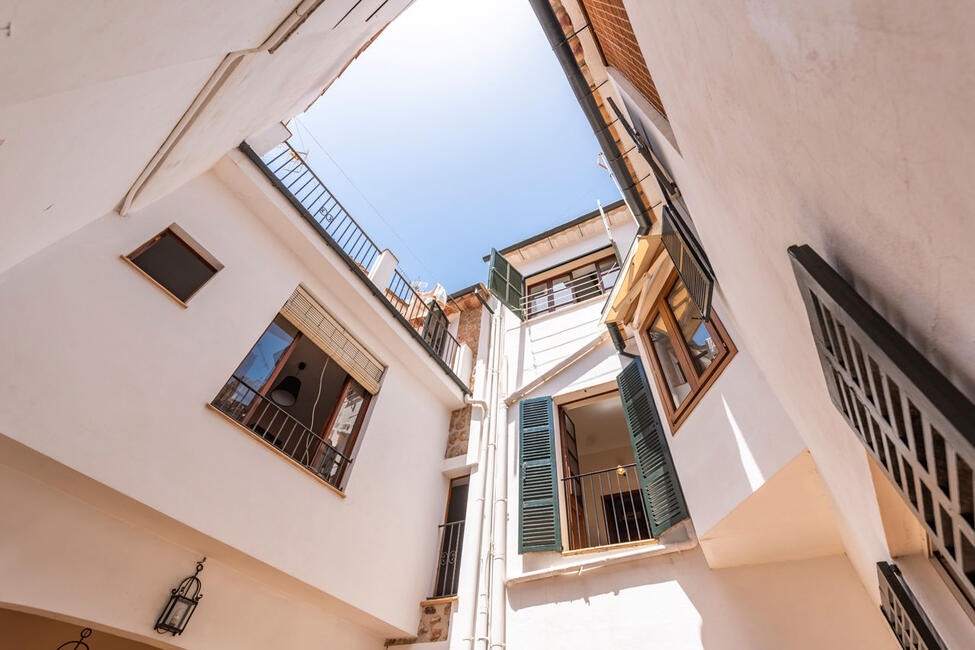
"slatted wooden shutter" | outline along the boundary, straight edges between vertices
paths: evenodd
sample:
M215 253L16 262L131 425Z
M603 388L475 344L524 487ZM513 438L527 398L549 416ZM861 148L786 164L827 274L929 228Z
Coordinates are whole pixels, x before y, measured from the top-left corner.
M492 293L520 319L523 319L523 306L525 290L525 284L524 277L496 250L492 249L490 258L488 288Z
M641 486L649 519L651 533L655 538L689 516L663 428L640 359L634 359L617 377L623 409L631 439Z
M558 551L562 549L557 486L556 459L552 397L542 397L522 400L519 405L520 426L519 447L519 485L520 489L519 552Z
M693 301L705 320L709 319L714 283L714 275L696 239L675 209L670 206L664 206L661 228L661 239Z

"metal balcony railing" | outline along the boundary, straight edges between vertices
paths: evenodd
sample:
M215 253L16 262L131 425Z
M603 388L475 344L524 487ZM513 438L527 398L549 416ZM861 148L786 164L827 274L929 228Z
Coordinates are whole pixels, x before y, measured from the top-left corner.
M458 521L439 525L440 540L436 580L432 598L441 598L456 595L459 581L459 567L463 542L464 521Z
M342 479L352 462L350 458L331 445L323 438L247 384L239 377L233 376L213 400L212 405L312 473L340 490Z
M262 162L288 192L312 215L314 219L345 253L352 260L364 271L368 271L380 254L379 248L349 214L316 174L311 169L297 151L287 143L282 143L260 158Z
M459 345L455 337L449 333L446 315L435 301L425 302L409 281L396 269L386 287L378 286L367 275L380 258L381 250L344 208L296 150L287 143L281 144L260 157L245 141L239 148L265 175L306 220L314 225L328 245L338 252L377 296L382 298L386 307L404 324L458 386L465 392L471 393L467 382L457 377L453 369Z
M546 313L605 294L613 288L620 269L617 264L603 271L594 271L549 288L541 289L529 289L521 304L523 312L528 318Z
M459 344L455 337L449 333L447 317L435 301L425 302L409 281L396 270L393 274L386 291L387 298L392 305L409 323L434 353L448 365L452 367Z
M649 519L641 489L636 463L562 478L569 535L569 547L573 550L652 539L648 523Z
M881 608L899 643L904 650L947 650L946 646L904 579L898 567L894 563L881 562L877 563L881 600Z

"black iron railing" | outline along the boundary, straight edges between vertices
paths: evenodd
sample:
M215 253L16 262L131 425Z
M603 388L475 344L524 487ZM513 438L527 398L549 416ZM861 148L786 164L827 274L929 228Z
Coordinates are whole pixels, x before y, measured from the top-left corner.
M459 567L463 542L464 521L458 521L439 525L440 539L437 572L432 598L439 598L456 595L458 586L459 574Z
M466 393L470 393L469 382L461 379L454 373L453 366L459 345L455 338L447 332L446 318L434 301L427 305L408 281L396 269L386 287L377 286L367 275L381 255L378 247L348 213L295 149L285 142L261 157L245 142L238 147L262 172L307 221L313 224L328 245L338 252L374 295L383 298L385 306L405 325L454 382ZM439 312L433 320L429 319L431 312Z
M349 214L296 150L287 143L282 143L260 158L266 167L312 216L315 220L349 257L364 271L368 271L380 254L379 248Z
M352 461L318 434L245 383L240 377L233 376L213 400L212 405L315 475L337 488L341 487L342 479Z
M902 648L906 650L948 650L904 579L899 569L895 564L880 561L877 565L881 597L881 609L885 616Z
M570 549L579 549L651 539L648 518L635 463L627 465L562 478L566 509L566 517Z
M449 325L446 316L434 299L426 303L413 286L397 269L393 274L386 291L387 298L392 305L409 323L412 328L417 332L432 351L447 365L452 367L459 344L456 339L448 330Z
M808 246L792 246L789 251L825 377L826 387L833 403L870 455L874 458L928 534L945 567L971 603L975 601L975 405L856 292L836 271Z

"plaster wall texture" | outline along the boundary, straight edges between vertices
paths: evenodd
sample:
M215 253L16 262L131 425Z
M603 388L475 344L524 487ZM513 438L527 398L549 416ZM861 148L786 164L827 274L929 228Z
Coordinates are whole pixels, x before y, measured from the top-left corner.
M159 636L152 628L173 587L194 570L199 553L117 518L78 499L0 463L0 519L19 524L5 527L0 539L0 604L73 623L45 625L31 631L29 644L2 647L38 647L45 634L71 630L46 648L76 637L82 623L96 630L88 643L94 648L134 648L159 647L196 649L337 647L352 650L381 648L382 634L343 619L327 608L289 597L271 585L262 583L210 556L200 577L204 596L182 636ZM5 623L24 622L2 611L0 615L5 643L18 639L17 628L8 628ZM117 639L103 645L107 632L139 644Z
M0 271L19 262L117 206L228 52L258 47L299 4L298 0L255 0L244 13L233 0L163 3L86 2L69 4L15 0L5 6L4 22L10 21L11 33L2 37L5 56L18 64L0 69L0 192L6 204L0 220L6 236L0 242ZM223 89L210 100L141 197L142 205L162 196L211 167L228 149L266 126L301 112L336 76L365 43L409 4L409 0L389 2L342 0L322 4L275 54L263 52L251 56L226 77Z
M585 649L607 647L608 638L616 648L645 648L652 639L652 646L679 650L781 650L814 650L827 647L889 650L898 647L884 618L880 615L845 558L838 556L794 562L716 570L709 569L700 549L616 565L580 574L513 585L509 588L508 635L509 647Z
M963 299L975 280L968 249L975 236L970 161L975 139L972 99L975 95L975 51L969 45L975 17L966 2L942 2L921 13L910 1L849 0L787 4L743 0L721 3L626 0L626 10L668 113L682 156L661 140L655 144L664 150L719 279L719 288L740 326L741 337L813 455L838 510L846 551L866 585L876 584L875 562L889 555L866 460L860 445L830 402L786 250L791 244L810 244L962 390L975 395L975 359L971 302Z
M409 633L416 629L417 605L429 589L447 482L440 472L450 414L456 403L430 387L440 382L402 352L415 345L395 322L383 320L375 298L325 255L306 259L277 239L288 227L268 228L213 173L201 176L163 200L125 218L109 214L0 275L0 350L6 367L0 385L5 398L0 406L0 433L131 498ZM337 319L389 367L367 415L344 498L206 407L299 283L304 283ZM225 265L183 308L119 258L175 221ZM387 552L390 539L396 539L397 554Z

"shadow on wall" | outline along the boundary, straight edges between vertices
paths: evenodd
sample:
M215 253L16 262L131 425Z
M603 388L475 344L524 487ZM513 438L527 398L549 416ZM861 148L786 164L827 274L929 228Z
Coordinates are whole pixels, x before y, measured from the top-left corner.
M645 648L650 638L656 647L672 649L733 650L820 650L824 648L890 649L894 647L887 623L871 601L845 557L833 556L801 561L715 570L709 569L699 548L687 552L617 565L586 573L514 585L508 589L511 608L509 640L521 647L555 647L580 650L600 647L633 648Z
M85 627L84 623L70 623L45 616L8 609L0 608L0 648L22 649L24 650L57 648L61 643L78 641L81 630ZM91 648L99 650L154 650L154 646L127 639L96 629L85 641Z

